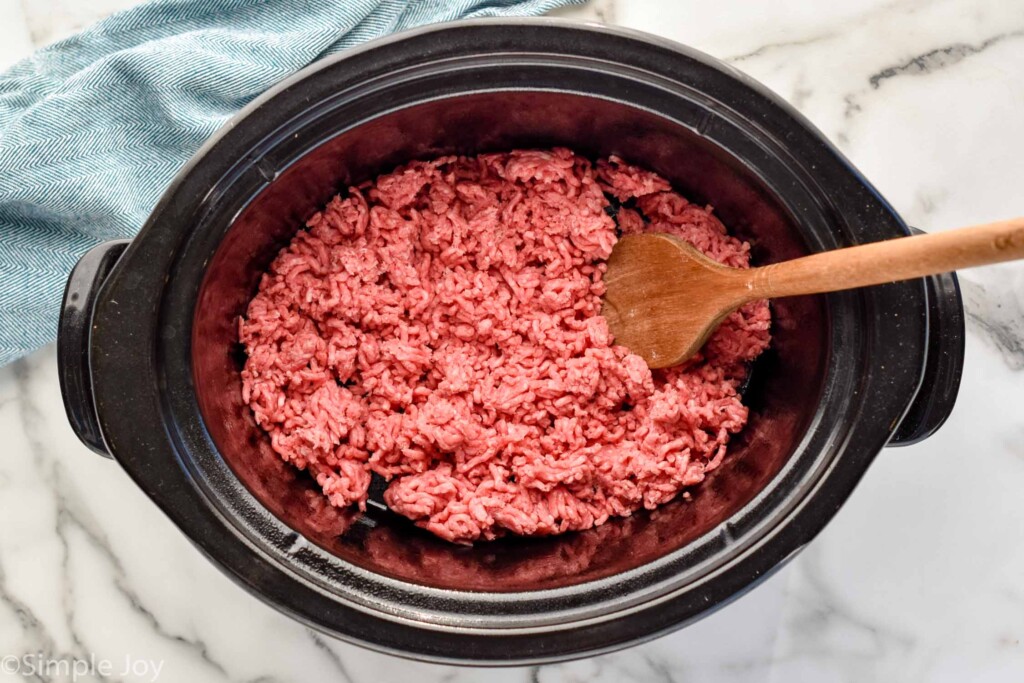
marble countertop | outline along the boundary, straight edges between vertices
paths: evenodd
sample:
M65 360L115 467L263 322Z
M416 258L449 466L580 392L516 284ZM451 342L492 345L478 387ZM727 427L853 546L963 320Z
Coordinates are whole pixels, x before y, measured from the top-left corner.
M4 436L0 479L0 656L42 653L52 658L108 660L111 680L212 681L484 682L667 681L803 682L864 681L1024 681L1024 265L1007 265L965 273L962 279L968 315L967 359L959 401L942 432L918 446L883 452L834 521L796 560L733 605L680 632L623 652L565 664L530 668L468 669L413 663L322 638L254 599L207 562L116 466L79 446L64 418L52 345L0 371L0 431ZM1024 6L1017 0L858 0L839 3L791 0L763 4L741 0L595 0L561 15L630 26L678 40L730 62L787 98L828 135L912 224L930 230L1024 214ZM0 0L0 67L129 3L124 0ZM1 679L66 680L59 676L11 674L5 662Z

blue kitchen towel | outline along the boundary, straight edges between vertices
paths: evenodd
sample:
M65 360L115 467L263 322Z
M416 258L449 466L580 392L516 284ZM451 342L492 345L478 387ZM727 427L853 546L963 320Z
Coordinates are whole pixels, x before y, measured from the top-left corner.
M460 18L533 15L580 0L155 0L112 16L73 37L43 49L0 75L0 366L54 339L60 301L67 275L79 256L97 242L135 235L182 163L242 106L280 80L318 58L401 29Z

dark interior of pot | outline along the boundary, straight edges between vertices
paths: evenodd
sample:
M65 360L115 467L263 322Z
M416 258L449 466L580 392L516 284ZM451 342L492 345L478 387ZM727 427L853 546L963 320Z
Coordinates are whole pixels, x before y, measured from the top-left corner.
M828 348L826 308L821 298L793 298L773 302L773 344L756 363L744 398L751 410L748 427L732 441L726 462L693 491L691 497L586 531L547 538L507 538L465 546L449 545L372 501L365 514L332 508L309 476L280 461L241 398L240 370L246 357L237 340L237 321L256 289L260 274L311 214L335 194L406 161L443 155L562 145L594 158L615 154L666 176L691 201L711 204L732 233L750 241L755 265L802 256L808 250L788 211L751 169L695 132L658 115L609 100L555 92L519 91L478 94L433 101L390 113L334 137L319 130L321 143L274 178L235 219L209 266L198 299L192 336L193 370L198 403L210 435L223 458L250 492L285 524L336 556L371 571L422 585L465 590L507 592L561 587L613 575L639 566L681 548L728 519L758 494L786 462L806 431L815 413Z

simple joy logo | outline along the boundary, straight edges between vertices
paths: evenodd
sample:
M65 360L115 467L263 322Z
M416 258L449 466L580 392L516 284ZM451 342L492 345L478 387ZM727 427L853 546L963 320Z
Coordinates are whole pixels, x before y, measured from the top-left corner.
M75 682L89 678L100 678L104 679L112 677L154 682L158 680L164 665L164 660L153 660L126 655L123 659L113 660L90 654L86 657L55 657L38 652L19 655L10 655L0 658L0 673L29 679L56 680L68 680Z

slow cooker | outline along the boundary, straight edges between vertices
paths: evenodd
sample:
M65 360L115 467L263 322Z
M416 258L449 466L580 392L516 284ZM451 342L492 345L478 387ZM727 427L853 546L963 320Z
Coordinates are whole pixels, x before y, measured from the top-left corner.
M752 416L723 464L691 497L584 532L549 538L506 538L463 547L442 542L384 507L377 486L365 515L329 506L309 476L281 462L241 398L237 323L272 257L332 195L414 158L562 145L595 158L615 154L667 177L690 200L710 204L733 233L751 242L753 263L765 264L827 249L907 235L911 231L883 198L807 120L766 88L715 59L659 38L619 29L549 20L480 20L425 28L383 39L313 64L254 101L201 149L174 180L135 240L103 243L83 256L69 278L59 333L60 378L69 419L84 444L115 461L203 553L255 596L321 632L383 651L426 660L468 663L534 663L591 655L655 637L718 609L769 575L816 535L837 511L882 448L920 441L942 425L956 398L963 358L963 309L955 277L948 275L835 294L773 301L773 346L756 362L744 394Z

